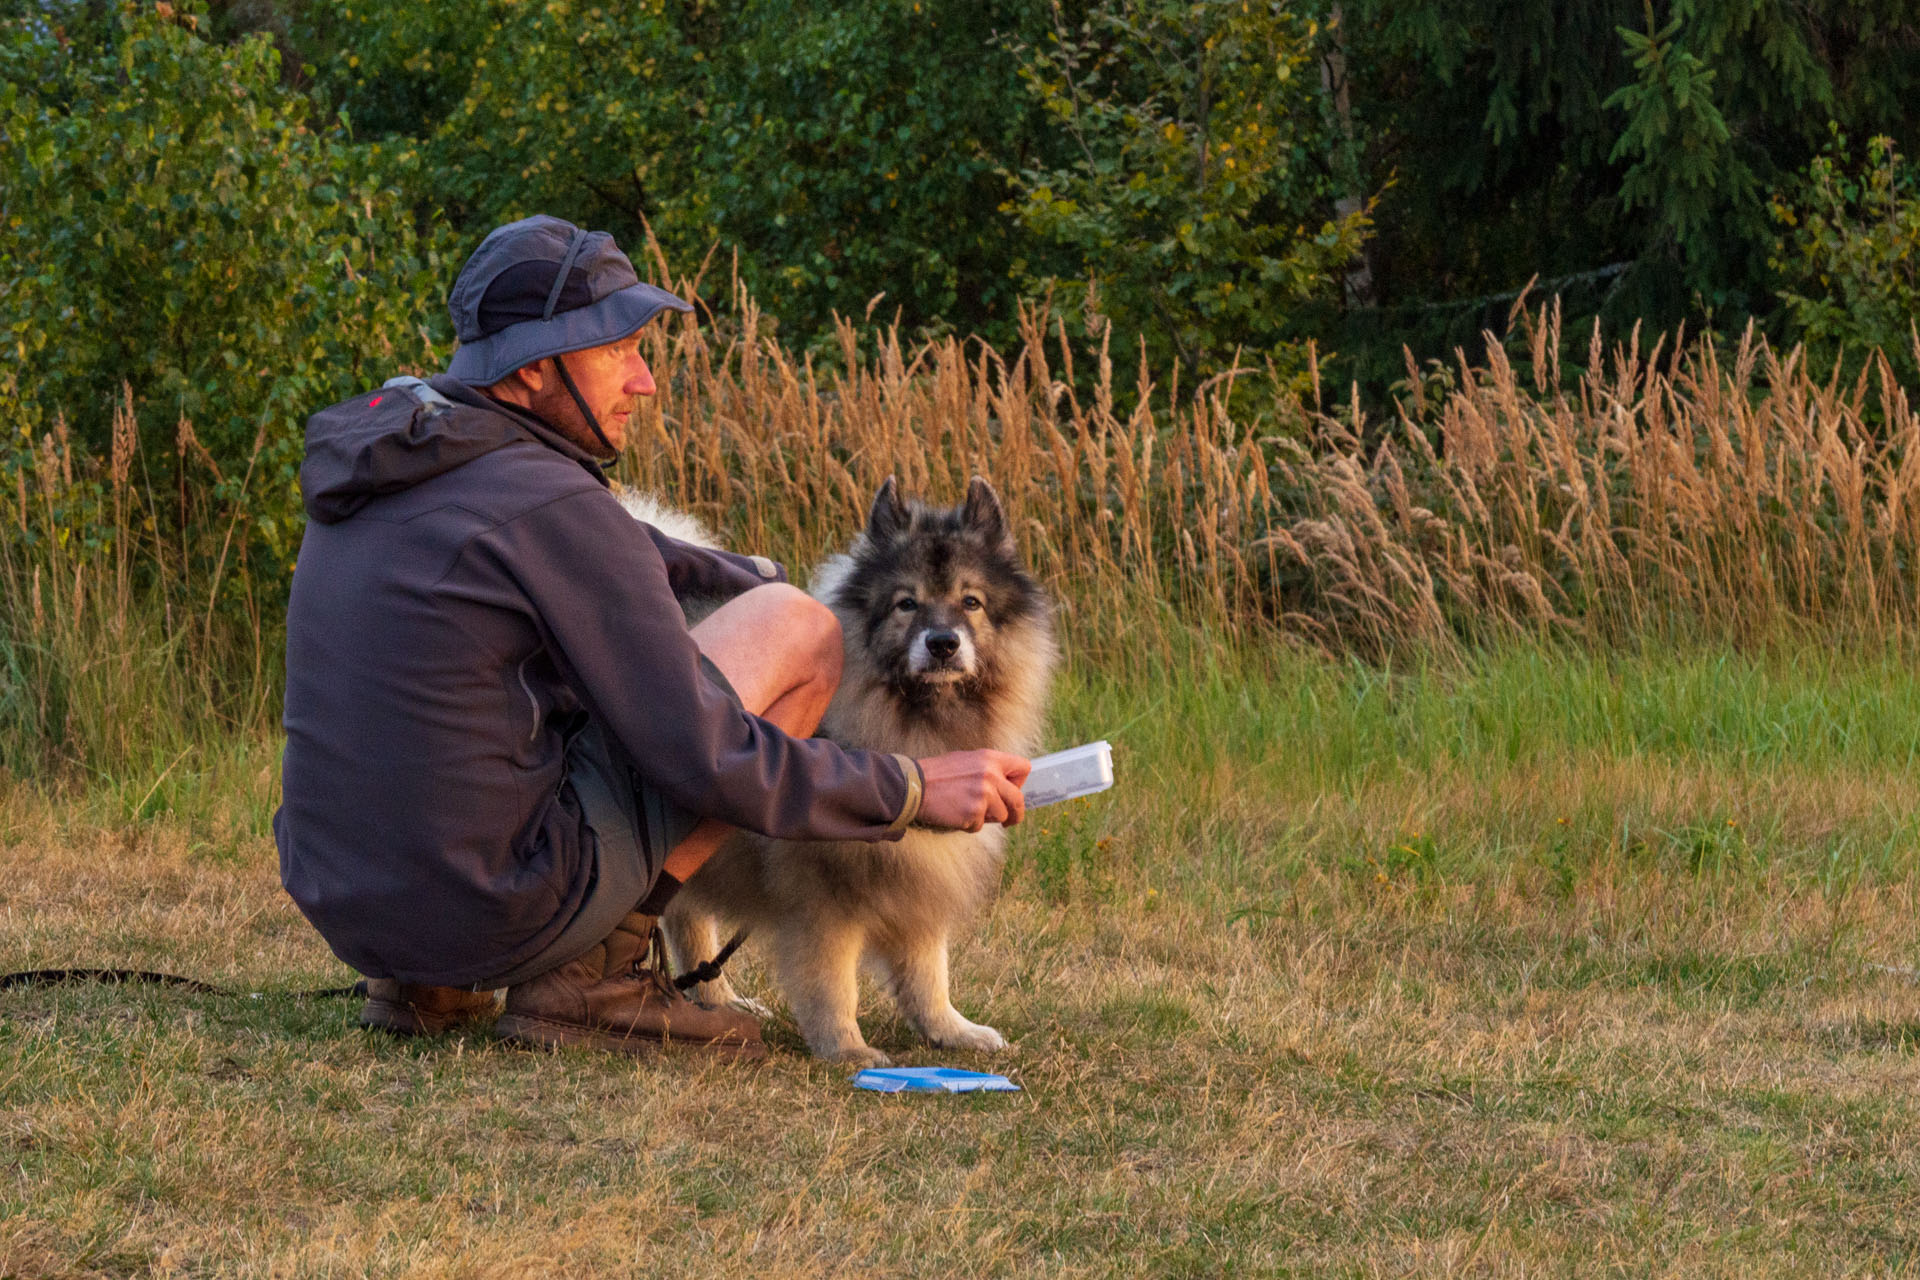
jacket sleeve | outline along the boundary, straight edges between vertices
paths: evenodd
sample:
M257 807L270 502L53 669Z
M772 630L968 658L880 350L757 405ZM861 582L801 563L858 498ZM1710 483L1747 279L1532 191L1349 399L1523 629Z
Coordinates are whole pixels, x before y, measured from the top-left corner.
M787 582L787 574L783 567L763 556L746 556L697 545L673 538L642 522L641 527L651 539L665 566L672 592L679 597L731 597L772 582Z
M903 757L841 747L824 739L796 739L743 708L700 669L698 648L675 601L669 567L655 540L600 490L560 497L480 536L466 550L518 585L565 674L596 717L624 745L645 778L690 811L777 838L876 840L897 838L917 814L922 781L915 763Z

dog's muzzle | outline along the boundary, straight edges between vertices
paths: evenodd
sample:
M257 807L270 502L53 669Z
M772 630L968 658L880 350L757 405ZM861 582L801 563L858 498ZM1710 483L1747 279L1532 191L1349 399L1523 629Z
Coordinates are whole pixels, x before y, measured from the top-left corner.
M975 650L970 636L956 628L930 628L917 634L909 652L909 668L913 674L924 679L937 681L956 680L973 674L976 663Z

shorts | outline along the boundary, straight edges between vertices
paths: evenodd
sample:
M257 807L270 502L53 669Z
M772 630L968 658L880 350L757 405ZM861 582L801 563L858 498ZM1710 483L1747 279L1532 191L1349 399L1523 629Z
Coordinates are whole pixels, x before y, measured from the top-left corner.
M574 789L585 821L595 837L589 843L596 864L588 891L572 920L545 948L507 973L475 986L477 991L513 986L575 960L611 935L616 927L652 890L672 849L688 838L703 817L679 806L643 779L623 746L597 723L589 721L567 745L564 781ZM698 659L703 672L739 705L739 697L720 669L703 654Z

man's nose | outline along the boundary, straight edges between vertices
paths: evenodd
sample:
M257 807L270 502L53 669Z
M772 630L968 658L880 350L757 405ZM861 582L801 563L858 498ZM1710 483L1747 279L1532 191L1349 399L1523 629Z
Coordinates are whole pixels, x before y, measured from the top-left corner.
M631 371L623 387L623 392L628 395L651 396L656 392L656 383L644 359L635 356L635 369Z

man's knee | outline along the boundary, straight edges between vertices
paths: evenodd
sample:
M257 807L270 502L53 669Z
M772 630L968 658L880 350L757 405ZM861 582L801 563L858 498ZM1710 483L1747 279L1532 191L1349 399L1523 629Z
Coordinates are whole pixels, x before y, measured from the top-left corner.
M800 597L804 604L796 607L796 621L803 619L805 646L817 679L831 689L837 687L841 677L844 660L844 638L839 618L826 606L804 594Z
M769 584L755 589L755 594L767 593L767 607L772 613L782 649L802 661L813 679L837 688L844 661L843 635L838 617L827 607L796 587L786 584Z

